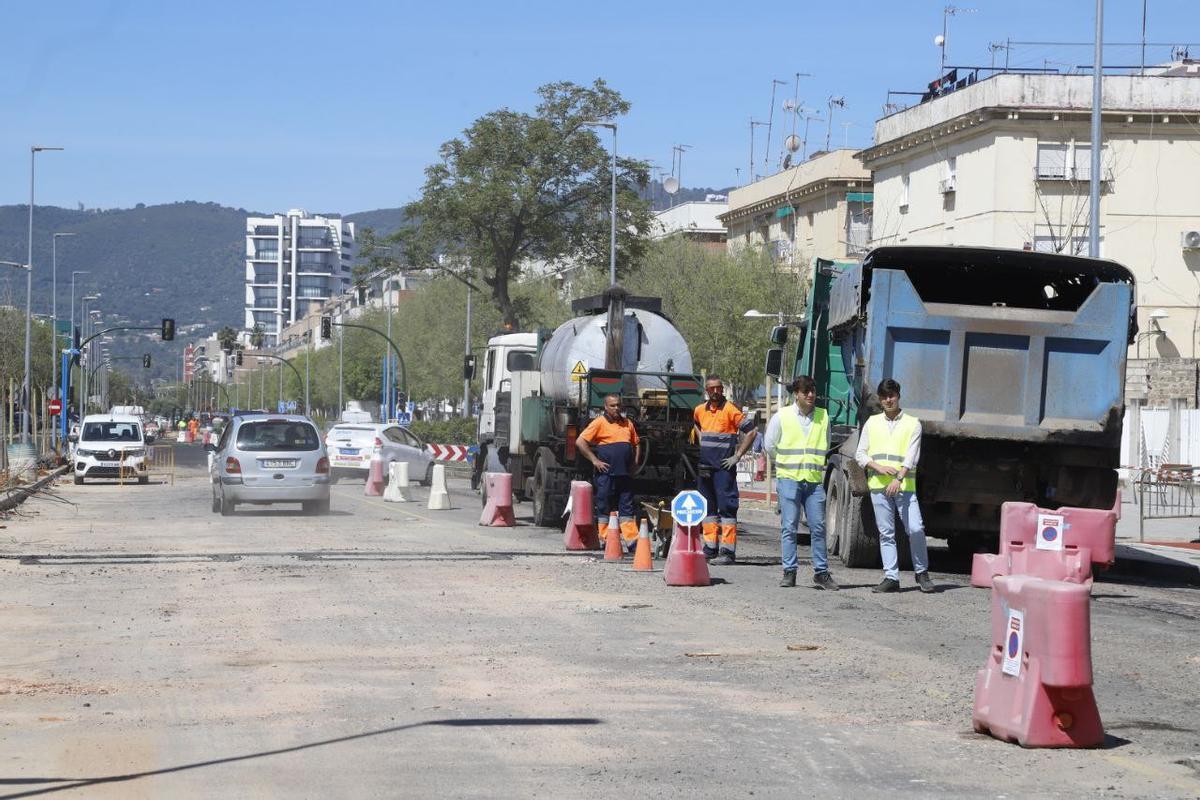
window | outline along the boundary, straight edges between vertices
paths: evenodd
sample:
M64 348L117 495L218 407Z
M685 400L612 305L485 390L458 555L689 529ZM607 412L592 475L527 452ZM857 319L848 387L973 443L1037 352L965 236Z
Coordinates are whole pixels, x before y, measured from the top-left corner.
M298 247L330 247L330 240L325 229L309 229L301 228L298 238Z
M250 452L267 451L310 451L320 449L320 440L314 427L308 423L277 420L266 420L244 423L238 430L236 445L237 449Z
M901 176L901 182L899 204L901 212L906 211L909 205L910 189L910 174L905 174Z
M254 259L259 260L278 260L279 252L275 242L255 242L255 248Z
M266 290L257 288L254 292L254 305L257 307L274 307L278 301L278 293L272 289Z
M330 271L330 267L326 252L307 252L303 251L298 253L298 263L301 271Z
M328 296L329 292L326 278L318 276L308 276L302 275L297 278L297 298L323 298Z
M1064 179L1068 178L1067 169L1069 145L1065 143L1039 143L1037 147L1037 179Z
M279 230L277 226L256 225L252 233L257 236L278 236Z
M494 352L489 350L486 357L486 374L485 389L493 388L494 368Z
M84 425L81 439L84 441L99 442L131 442L142 441L139 427L136 423L114 422L92 422Z
M278 277L277 270L274 266L255 265L253 272L253 283L259 283L272 284L276 283Z
M1090 143L1081 145L1077 144L1074 147L1074 178L1078 181L1090 181L1091 177L1091 145Z

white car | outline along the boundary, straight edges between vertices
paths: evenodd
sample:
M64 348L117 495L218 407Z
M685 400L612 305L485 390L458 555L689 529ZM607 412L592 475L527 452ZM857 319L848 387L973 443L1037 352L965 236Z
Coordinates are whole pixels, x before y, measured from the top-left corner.
M81 425L79 433L70 437L74 447L72 462L75 485L84 484L85 478L136 479L141 485L148 482L147 438L139 417L123 414L86 415Z
M365 423L341 423L330 429L324 438L331 465L331 478L334 483L341 477L358 476L366 479L372 457L379 452L383 462L383 475L386 480L392 462L408 462L410 479L427 485L431 482L434 459L420 439L408 429L396 424Z

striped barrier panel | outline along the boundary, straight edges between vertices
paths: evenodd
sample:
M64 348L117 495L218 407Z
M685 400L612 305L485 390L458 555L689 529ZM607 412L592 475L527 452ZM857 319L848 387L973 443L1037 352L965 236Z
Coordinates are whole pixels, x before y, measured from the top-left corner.
M441 461L458 462L466 462L470 460L471 452L474 448L466 445L438 444L427 444L426 449L433 456L435 460Z

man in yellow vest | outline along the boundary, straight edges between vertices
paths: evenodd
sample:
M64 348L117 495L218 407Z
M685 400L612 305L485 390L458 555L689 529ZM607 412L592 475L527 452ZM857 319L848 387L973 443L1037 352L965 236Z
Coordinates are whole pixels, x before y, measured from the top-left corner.
M928 557L923 523L916 494L916 470L920 455L922 429L918 419L903 412L900 406L900 383L888 377L877 386L877 396L884 412L871 416L863 426L856 453L856 462L865 469L879 537L880 549L885 575L881 583L874 588L873 592L895 592L899 590L898 553L895 538L896 523L899 518L908 535L916 582L921 592L930 593L937 591L928 575Z
M768 424L764 445L766 450L774 455L777 472L777 489L781 518L781 544L783 575L780 587L795 587L797 571L797 531L800 509L804 508L811 539L812 562L814 570L813 584L818 589L836 591L840 588L829 573L824 519L826 499L824 488L826 457L830 447L830 431L827 410L815 406L815 382L810 376L799 376L789 386L796 403L780 410Z

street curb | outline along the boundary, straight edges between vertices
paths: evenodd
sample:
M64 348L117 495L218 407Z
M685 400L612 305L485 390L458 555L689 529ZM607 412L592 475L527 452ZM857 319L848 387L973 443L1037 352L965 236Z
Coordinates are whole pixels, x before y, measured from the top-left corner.
M1183 561L1142 551L1133 550L1123 545L1116 545L1117 558L1114 565L1103 574L1121 577L1133 577L1154 579L1196 586L1200 586L1200 566Z
M0 500L0 512L6 512L15 508L31 496L52 482L67 471L71 465L62 465L28 486L21 486L6 490L9 495Z

